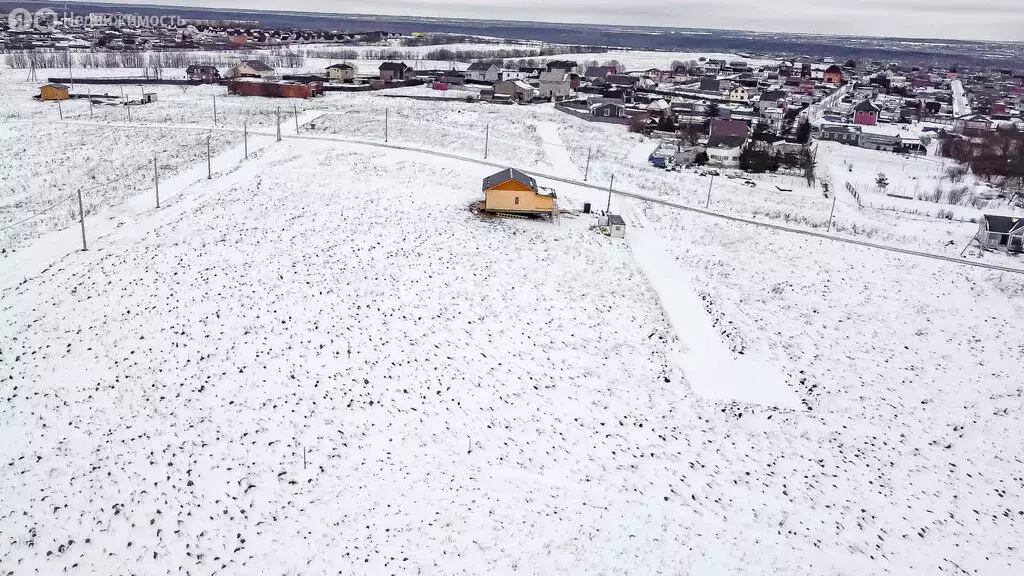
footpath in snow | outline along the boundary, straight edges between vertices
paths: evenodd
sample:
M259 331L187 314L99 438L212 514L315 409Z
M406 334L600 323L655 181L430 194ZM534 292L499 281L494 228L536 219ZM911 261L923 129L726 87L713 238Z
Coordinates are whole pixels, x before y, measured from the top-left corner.
M682 346L678 359L681 368L694 391L703 397L724 401L737 401L791 409L801 409L800 398L788 387L781 373L747 356L738 356L728 349L713 325L693 287L693 283L687 274L663 248L663 241L652 232L645 218L631 201L623 200L623 211L630 222L627 238L635 258L657 294L663 309Z

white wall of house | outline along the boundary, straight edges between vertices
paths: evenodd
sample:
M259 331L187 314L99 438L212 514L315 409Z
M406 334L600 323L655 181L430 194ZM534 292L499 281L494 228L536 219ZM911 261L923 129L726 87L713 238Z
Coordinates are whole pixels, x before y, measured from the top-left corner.
M559 98L563 98L569 96L571 89L570 79L567 72L556 69L551 71L542 73L539 78L539 90L541 98L547 99L552 97Z
M496 65L492 65L486 70L467 70L466 75L467 79L475 81L492 82L496 82L499 80L500 72Z
M739 160L741 152L741 147L734 148L708 148L706 152L709 158L709 164L712 164L723 167L735 167L739 165Z
M338 81L353 80L357 71L353 68L327 68L327 78L330 80L340 80Z
M501 70L500 75L502 80L509 80L526 79L530 77L530 73L522 71L516 70Z

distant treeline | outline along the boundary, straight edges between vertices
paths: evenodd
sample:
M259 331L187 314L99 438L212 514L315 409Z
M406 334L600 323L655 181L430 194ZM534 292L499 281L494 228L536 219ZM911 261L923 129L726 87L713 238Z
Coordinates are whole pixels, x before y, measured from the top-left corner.
M305 66L305 55L293 49L246 51L240 54L236 52L202 51L167 51L153 52L131 51L105 52L72 52L64 50L46 50L14 51L5 55L5 62L8 67L14 69L29 69L34 64L35 68L151 68L155 70L166 68L184 68L188 66L205 64L223 67L236 66L240 60L258 60L270 66L296 68Z
M297 68L305 66L307 58L316 58L338 60L430 61L459 62L516 60L533 63L533 59L547 56L607 52L606 48L594 46L566 45L544 45L537 48L452 49L439 48L425 52L388 48L358 50L351 48L317 46L313 47L297 46L266 49L244 49L228 51L211 50L153 51L77 51L44 49L12 51L5 55L5 63L11 69L46 68L81 68L92 69L115 68L148 68L158 71L165 68L184 68L188 66L205 64L221 67L235 66L241 60L259 60L272 67Z
M566 54L595 53L607 52L606 48L594 46L543 45L537 48L499 48L459 49L439 48L425 52L387 48L364 50L360 51L348 48L332 48L326 47L302 48L303 54L308 57L333 59L354 60L414 61L419 60L471 62L476 61L500 61L508 59L523 59Z

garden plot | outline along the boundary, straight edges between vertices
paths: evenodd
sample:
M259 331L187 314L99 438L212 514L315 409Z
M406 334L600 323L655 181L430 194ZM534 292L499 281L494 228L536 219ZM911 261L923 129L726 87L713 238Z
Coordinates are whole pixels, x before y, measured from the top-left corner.
M860 193L864 204L879 208L884 207L935 215L941 210L951 211L958 217L979 217L982 211L1005 209L1005 201L986 201L979 198L972 204L971 197L990 190L971 174L967 173L953 183L946 172L957 164L951 160L934 156L899 155L888 152L871 150L830 142L821 142L817 144L820 171L839 187L845 187L848 182ZM879 187L879 175L884 175L886 186ZM967 191L957 193L958 188Z
M88 216L103 208L118 204L133 196L153 191L153 158L157 159L162 178L167 178L192 165L205 162L207 153L206 134L199 130L193 132L169 129L141 129L117 127L73 126L57 123L14 123L0 128L0 145L5 161L0 164L0 248L5 255L22 247L45 232L65 228L75 223L78 217L77 196L71 201L62 201L82 189L85 211ZM210 135L210 148L214 155L241 144L240 135L215 132Z

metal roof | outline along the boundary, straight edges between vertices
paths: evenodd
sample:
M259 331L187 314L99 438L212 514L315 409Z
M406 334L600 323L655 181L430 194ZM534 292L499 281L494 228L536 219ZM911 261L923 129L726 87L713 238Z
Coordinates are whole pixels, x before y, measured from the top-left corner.
M487 177L483 181L481 190L485 191L498 185L508 181L515 181L526 186L535 191L538 189L536 182L532 177L514 168L508 168L497 173Z
M625 223L622 217L619 215L612 214L608 216L608 226L616 225L621 226L625 226Z
M1024 218L1011 217L1007 216L989 215L984 215L987 225L987 229L991 232L1008 234L1020 229L1024 229Z

